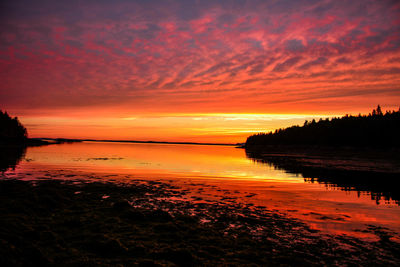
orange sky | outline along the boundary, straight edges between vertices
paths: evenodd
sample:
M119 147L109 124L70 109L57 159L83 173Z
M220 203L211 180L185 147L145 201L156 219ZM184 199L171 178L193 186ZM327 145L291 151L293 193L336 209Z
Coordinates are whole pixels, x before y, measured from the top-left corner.
M24 124L29 126L30 137L57 137L61 136L67 138L85 138L135 140L176 141L210 142L231 143L244 142L247 136L257 132L273 130L280 127L285 127L294 124L303 124L305 119L311 120L315 115L261 114L164 114L160 115L127 117L95 117L91 116L73 117L50 116L28 117L24 117L21 119Z
M223 5L215 1L111 1L19 1L4 1L0 18L0 108L21 119L28 129L30 137L50 137L213 142L243 142L249 134L302 123L306 119L337 115L367 113L379 103L384 109L398 109L400 102L400 4L395 1L248 1L244 2L224 1Z

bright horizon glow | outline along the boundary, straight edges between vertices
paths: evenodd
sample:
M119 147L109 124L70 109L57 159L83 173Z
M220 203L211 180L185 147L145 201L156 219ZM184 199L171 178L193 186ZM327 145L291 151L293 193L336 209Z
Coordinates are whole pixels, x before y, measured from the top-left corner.
M89 118L83 117L76 118L70 117L23 117L21 120L29 130L29 137L40 137L55 138L59 137L70 138L119 140L160 141L197 142L226 143L237 143L244 142L249 135L261 132L268 132L280 128L288 127L294 125L301 125L307 120L331 117L337 117L341 115L284 114L245 114L212 113L208 114L172 114L146 115L130 117L93 117ZM83 127L85 131L81 130Z

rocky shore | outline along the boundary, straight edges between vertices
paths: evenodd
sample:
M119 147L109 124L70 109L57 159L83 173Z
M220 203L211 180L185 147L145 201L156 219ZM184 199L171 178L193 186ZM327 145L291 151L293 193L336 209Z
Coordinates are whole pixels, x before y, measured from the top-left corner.
M368 242L347 236L327 235L309 228L306 224L294 219L288 218L265 207L227 201L223 199L213 202L198 201L194 198L190 201L183 198L188 192L166 182L143 180L136 180L126 184L78 180L55 180L49 179L26 181L11 179L1 179L0 187L0 266L58 266L62 265L71 266L187 266L244 265L249 266L289 265L293 266L334 265L375 265L394 266L400 262L400 244L391 239L392 233L387 229L370 226L367 230L377 235L380 239L375 242Z

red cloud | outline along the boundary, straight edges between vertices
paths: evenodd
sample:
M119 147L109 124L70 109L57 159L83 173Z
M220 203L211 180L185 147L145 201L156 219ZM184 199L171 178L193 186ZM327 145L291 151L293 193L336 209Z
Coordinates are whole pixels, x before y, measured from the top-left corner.
M0 59L1 105L9 109L30 110L35 109L80 108L123 107L138 112L142 110L182 111L189 110L201 112L206 111L271 112L279 110L290 111L289 107L275 103L291 103L294 112L317 109L314 99L318 98L329 103L334 107L356 103L362 108L371 106L369 102L356 101L372 94L377 102L391 106L398 104L400 99L398 92L400 62L392 59L400 57L400 34L399 7L383 1L366 5L365 13L360 11L356 2L348 4L332 1L328 4L300 5L285 8L282 3L271 3L262 1L250 3L241 9L232 2L223 7L215 3L204 3L204 7L183 7L179 2L166 6L158 6L147 3L142 5L117 2L113 4L89 4L71 7L60 4L60 8L55 9L48 3L40 13L31 11L29 4L18 15L2 18L3 30L0 46ZM323 110L327 108L324 103L319 109Z

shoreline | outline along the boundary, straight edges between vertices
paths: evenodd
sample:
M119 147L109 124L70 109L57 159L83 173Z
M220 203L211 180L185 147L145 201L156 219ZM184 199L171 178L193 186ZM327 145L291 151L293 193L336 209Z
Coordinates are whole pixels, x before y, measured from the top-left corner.
M53 141L58 142L64 143L75 142L101 142L122 143L129 143L150 144L168 144L189 145L198 145L217 146L237 146L237 144L229 143L210 143L190 142L168 141L155 141L147 140L149 141L131 140L111 140L105 139L101 140L95 139L75 139L55 138L34 138L46 142L48 140L52 141L48 143L52 143Z
M82 142L78 140L66 139L60 139L62 138L47 140L48 139L38 138L28 138L25 140L16 142L11 140L1 140L0 145L0 147L11 148L22 148L33 147L50 145L55 144L62 144L67 143Z
M48 265L65 263L72 265L80 263L110 265L122 264L189 265L210 265L221 264L246 265L251 263L260 265L273 264L307 265L354 264L360 265L367 263L394 265L399 259L394 251L400 252L400 243L392 241L392 235L388 229L371 226L366 230L378 236L379 240L375 242L368 242L353 237L328 235L312 229L300 221L283 215L261 206L256 206L222 200L208 203L194 198L188 202L181 199L188 192L169 183L149 180L135 180L128 184L120 184L79 180L45 180L25 181L8 179L0 181L1 212L0 243L3 263L14 265L33 263Z

